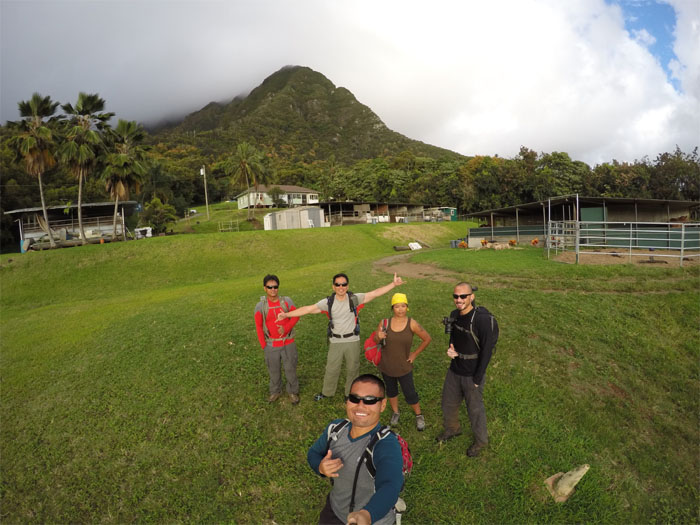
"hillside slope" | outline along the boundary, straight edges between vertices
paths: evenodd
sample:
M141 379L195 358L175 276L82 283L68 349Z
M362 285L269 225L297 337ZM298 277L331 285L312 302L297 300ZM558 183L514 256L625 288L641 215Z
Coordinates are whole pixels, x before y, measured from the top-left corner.
M167 142L180 141L203 145L207 140L213 154L220 154L219 149L244 140L273 149L277 154L291 156L299 152L316 159L327 159L332 155L340 162L398 154L403 151L434 158L462 158L457 153L410 139L389 129L371 109L358 101L348 89L336 86L325 76L307 67L289 66L281 69L268 77L246 97L237 97L227 104L211 102L200 110L187 116L182 122L153 132L154 140Z

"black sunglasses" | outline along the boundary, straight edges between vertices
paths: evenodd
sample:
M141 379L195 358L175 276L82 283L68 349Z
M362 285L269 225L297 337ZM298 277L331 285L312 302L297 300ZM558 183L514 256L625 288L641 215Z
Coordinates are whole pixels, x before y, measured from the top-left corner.
M334 282L334 286L339 287L346 287L348 284L348 282L340 283Z
M279 287L279 285L267 286L268 285L264 286L268 289L278 289Z
M453 299L466 299L469 295L473 295L471 293L469 294L453 294Z
M361 400L365 405L373 405L380 401L384 399L384 397L367 396L363 397L357 396L356 394L350 393L347 400L354 404L359 404Z

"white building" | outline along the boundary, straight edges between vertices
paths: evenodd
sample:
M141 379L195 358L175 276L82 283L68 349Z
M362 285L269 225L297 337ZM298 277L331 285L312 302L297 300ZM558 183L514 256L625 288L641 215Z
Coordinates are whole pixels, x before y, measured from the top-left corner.
M319 200L317 191L297 186L289 185L281 185L271 186L259 185L256 190L253 186L236 196L239 209L245 209L251 207L274 207L274 202L267 192L273 188L279 188L281 192L280 198L287 207L304 206L318 204Z
M323 210L319 207L315 206L309 206L307 207L297 207L266 214L264 218L264 230L271 230L296 229L303 228L316 228L331 225L325 222Z

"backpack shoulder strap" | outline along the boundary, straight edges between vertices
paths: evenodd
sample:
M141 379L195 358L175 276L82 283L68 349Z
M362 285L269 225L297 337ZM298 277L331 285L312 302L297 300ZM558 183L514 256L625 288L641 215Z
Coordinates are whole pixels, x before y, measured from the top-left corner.
M327 312L325 312L328 318L327 335L329 339L332 335L333 322L332 319L332 308L335 298L335 294L332 294L326 298L327 304Z
M359 305L359 298L353 292L349 291L347 292L349 299L350 299L349 304L351 311L355 312Z
M382 425L376 433L371 437L369 442L358 461L354 477L349 509L350 513L354 511L356 489L360 470L363 464L365 465L371 477L374 479L376 472L373 460L373 452L374 448L378 442L388 436L391 432L389 427Z
M477 306L471 319L470 324L470 332L479 351L481 350L480 345L479 339L474 330L474 321L477 315L486 315L490 318L491 324L491 329L494 329L495 318L485 307L481 306Z
M328 446L327 451L329 447L330 449L330 444L331 440L337 440L339 435L343 428L345 428L349 423L349 419L344 419L336 424L328 426L327 434L327 438Z
M359 299L357 295L350 291L348 291L349 305L350 309L354 316L355 320L355 326L353 332L354 334L359 335L360 331L359 311L364 305L359 305Z
M374 449L378 442L390 435L393 431L387 426L382 426L373 437L372 437L365 450L365 454L367 458L366 465L369 472L372 478L374 478L376 474L376 468L373 461L373 455Z
M289 311L289 304L292 300L290 298L286 296L282 296L280 299L280 306L284 313L290 312Z
M264 335L267 340L270 336L269 331L266 323L269 310L269 306L268 301L266 296L261 296L258 305L260 306L260 310L262 315L262 326Z

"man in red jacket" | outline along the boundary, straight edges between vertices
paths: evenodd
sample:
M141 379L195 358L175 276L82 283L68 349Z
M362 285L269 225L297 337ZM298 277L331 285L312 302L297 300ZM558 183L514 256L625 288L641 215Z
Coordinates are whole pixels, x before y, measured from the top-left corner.
M282 384L281 375L281 369L283 365L287 383L287 390L294 405L299 403L299 387L296 370L298 359L298 355L294 337L293 327L298 321L299 317L289 318L277 322L278 315L282 312L289 312L296 308L292 300L285 296L279 297L279 279L276 275L268 274L263 279L265 294L255 308L254 317L258 339L263 351L270 378L268 402L272 403L280 397Z

